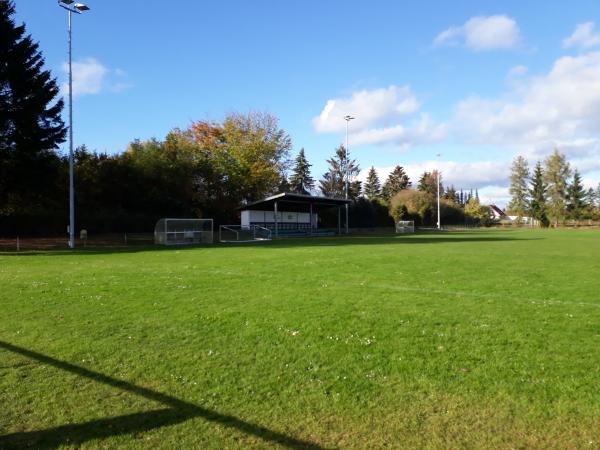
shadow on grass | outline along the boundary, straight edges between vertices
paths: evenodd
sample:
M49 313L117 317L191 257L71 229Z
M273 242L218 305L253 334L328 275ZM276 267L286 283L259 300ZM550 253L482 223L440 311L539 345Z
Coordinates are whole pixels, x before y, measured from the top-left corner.
M430 232L411 235L365 235L322 237L283 238L270 241L266 241L242 243L216 243L211 245L191 246L159 246L155 245L127 247L90 247L86 249L29 251L17 253L13 252L0 252L0 256L76 256L147 252L147 251L163 251L167 252L180 251L190 251L202 249L253 248L288 248L334 246L373 245L437 244L452 243L472 243L481 242L485 243L513 241L527 241L545 239L541 237L518 237L493 235L493 232L449 232L435 233Z
M164 404L166 408L102 419L76 424L69 424L43 430L19 432L0 436L0 449L31 448L51 449L64 445L77 446L86 441L119 435L145 431L183 422L193 418L200 418L260 438L268 443L296 449L321 449L322 447L308 441L300 440L232 416L219 413L165 394L104 375L33 351L0 341L0 348L78 375L143 397Z

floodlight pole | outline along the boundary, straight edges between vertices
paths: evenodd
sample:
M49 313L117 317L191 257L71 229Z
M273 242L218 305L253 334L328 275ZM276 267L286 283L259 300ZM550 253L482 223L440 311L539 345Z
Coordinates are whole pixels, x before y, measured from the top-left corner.
M72 70L72 13L80 14L84 11L89 10L87 6L81 3L76 3L72 7L73 0L58 0L58 5L67 11L68 17L68 63L69 73L68 77L69 97L69 240L68 245L71 249L75 248L75 229L74 184L74 155L73 124L73 103Z
M69 68L69 220L69 246L71 249L75 248L75 228L74 205L74 165L73 132L73 110L72 87L72 12L69 8L67 12L68 16L68 52L69 60L68 64Z
M436 173L437 185L437 226L438 230L441 230L440 207L440 167L439 169L440 163L439 165L441 154L437 154L438 162L437 166L438 166Z
M345 150L346 158L345 164L346 166L345 198L347 201L349 197L349 178L350 174L349 169L349 159L348 136L348 131L349 121L355 118L349 115L347 115L343 118L346 122L346 152ZM349 206L347 202L345 205L345 216L346 234L349 234Z

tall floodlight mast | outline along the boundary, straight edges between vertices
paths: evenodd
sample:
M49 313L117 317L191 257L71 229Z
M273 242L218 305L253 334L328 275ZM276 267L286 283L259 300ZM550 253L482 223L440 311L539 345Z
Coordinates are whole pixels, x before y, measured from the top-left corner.
M347 115L343 117L346 122L346 153L345 162L346 168L345 166L346 171L345 190L345 199L347 200L349 197L349 178L350 174L349 169L349 158L348 135L348 128L350 120L354 120L356 118L349 115ZM349 207L347 202L345 206L346 226L346 234L349 234Z
M436 177L437 181L437 226L438 230L441 230L440 208L440 162L441 154L437 154L438 163L437 165L438 167L436 173L437 173Z
M69 247L74 249L75 245L74 193L74 161L73 138L73 103L72 80L72 13L80 14L89 10L89 7L82 3L75 3L74 0L59 0L58 5L66 10L68 15L68 62L69 74L68 78L69 94Z

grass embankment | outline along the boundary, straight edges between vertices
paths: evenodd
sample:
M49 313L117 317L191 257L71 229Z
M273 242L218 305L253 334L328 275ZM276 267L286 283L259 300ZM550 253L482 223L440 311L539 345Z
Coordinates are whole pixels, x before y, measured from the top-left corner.
M506 448L599 448L600 436L600 233L596 231L538 231L522 230L401 236L290 240L250 245L122 252L86 251L0 256L0 447L212 448L265 447L278 444L285 447Z

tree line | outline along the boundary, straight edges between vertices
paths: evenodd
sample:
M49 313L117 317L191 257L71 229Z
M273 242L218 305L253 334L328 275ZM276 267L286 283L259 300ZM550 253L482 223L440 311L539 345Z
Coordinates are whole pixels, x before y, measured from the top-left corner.
M348 197L353 200L350 227L390 226L397 220L413 220L422 225L433 225L436 219L437 172L424 172L414 187L403 167L398 164L382 184L372 166L364 184L357 179L361 169L355 160L350 159L344 146L339 146L327 161L328 169L317 182L312 176L304 149L291 159L292 140L280 126L276 117L264 112L230 113L220 122L198 121L183 129L175 128L163 139L133 140L123 152L116 154L97 153L82 145L74 151L76 227L96 232L149 231L160 217L211 217L218 223L237 223L239 206L281 191L345 198L348 179ZM0 0L0 163L0 232L4 234L65 233L68 214L68 157L57 150L65 140L67 128L60 116L64 106L56 80L44 67L44 60L38 46L26 32L25 25L16 25L12 17L15 13L13 1ZM483 221L489 215L479 203L477 194L458 192L452 187L444 189L440 179L442 220L460 223L469 220Z
M567 220L580 221L585 219L600 220L600 182L595 189L591 187L587 189L583 186L581 175L577 169L572 169L564 154L560 153L558 149L554 150L543 162L538 161L531 172L527 159L522 156L517 156L513 161L511 167L509 195L512 196L506 212L516 216L518 221L522 221L526 217L531 217L544 227L561 225Z

